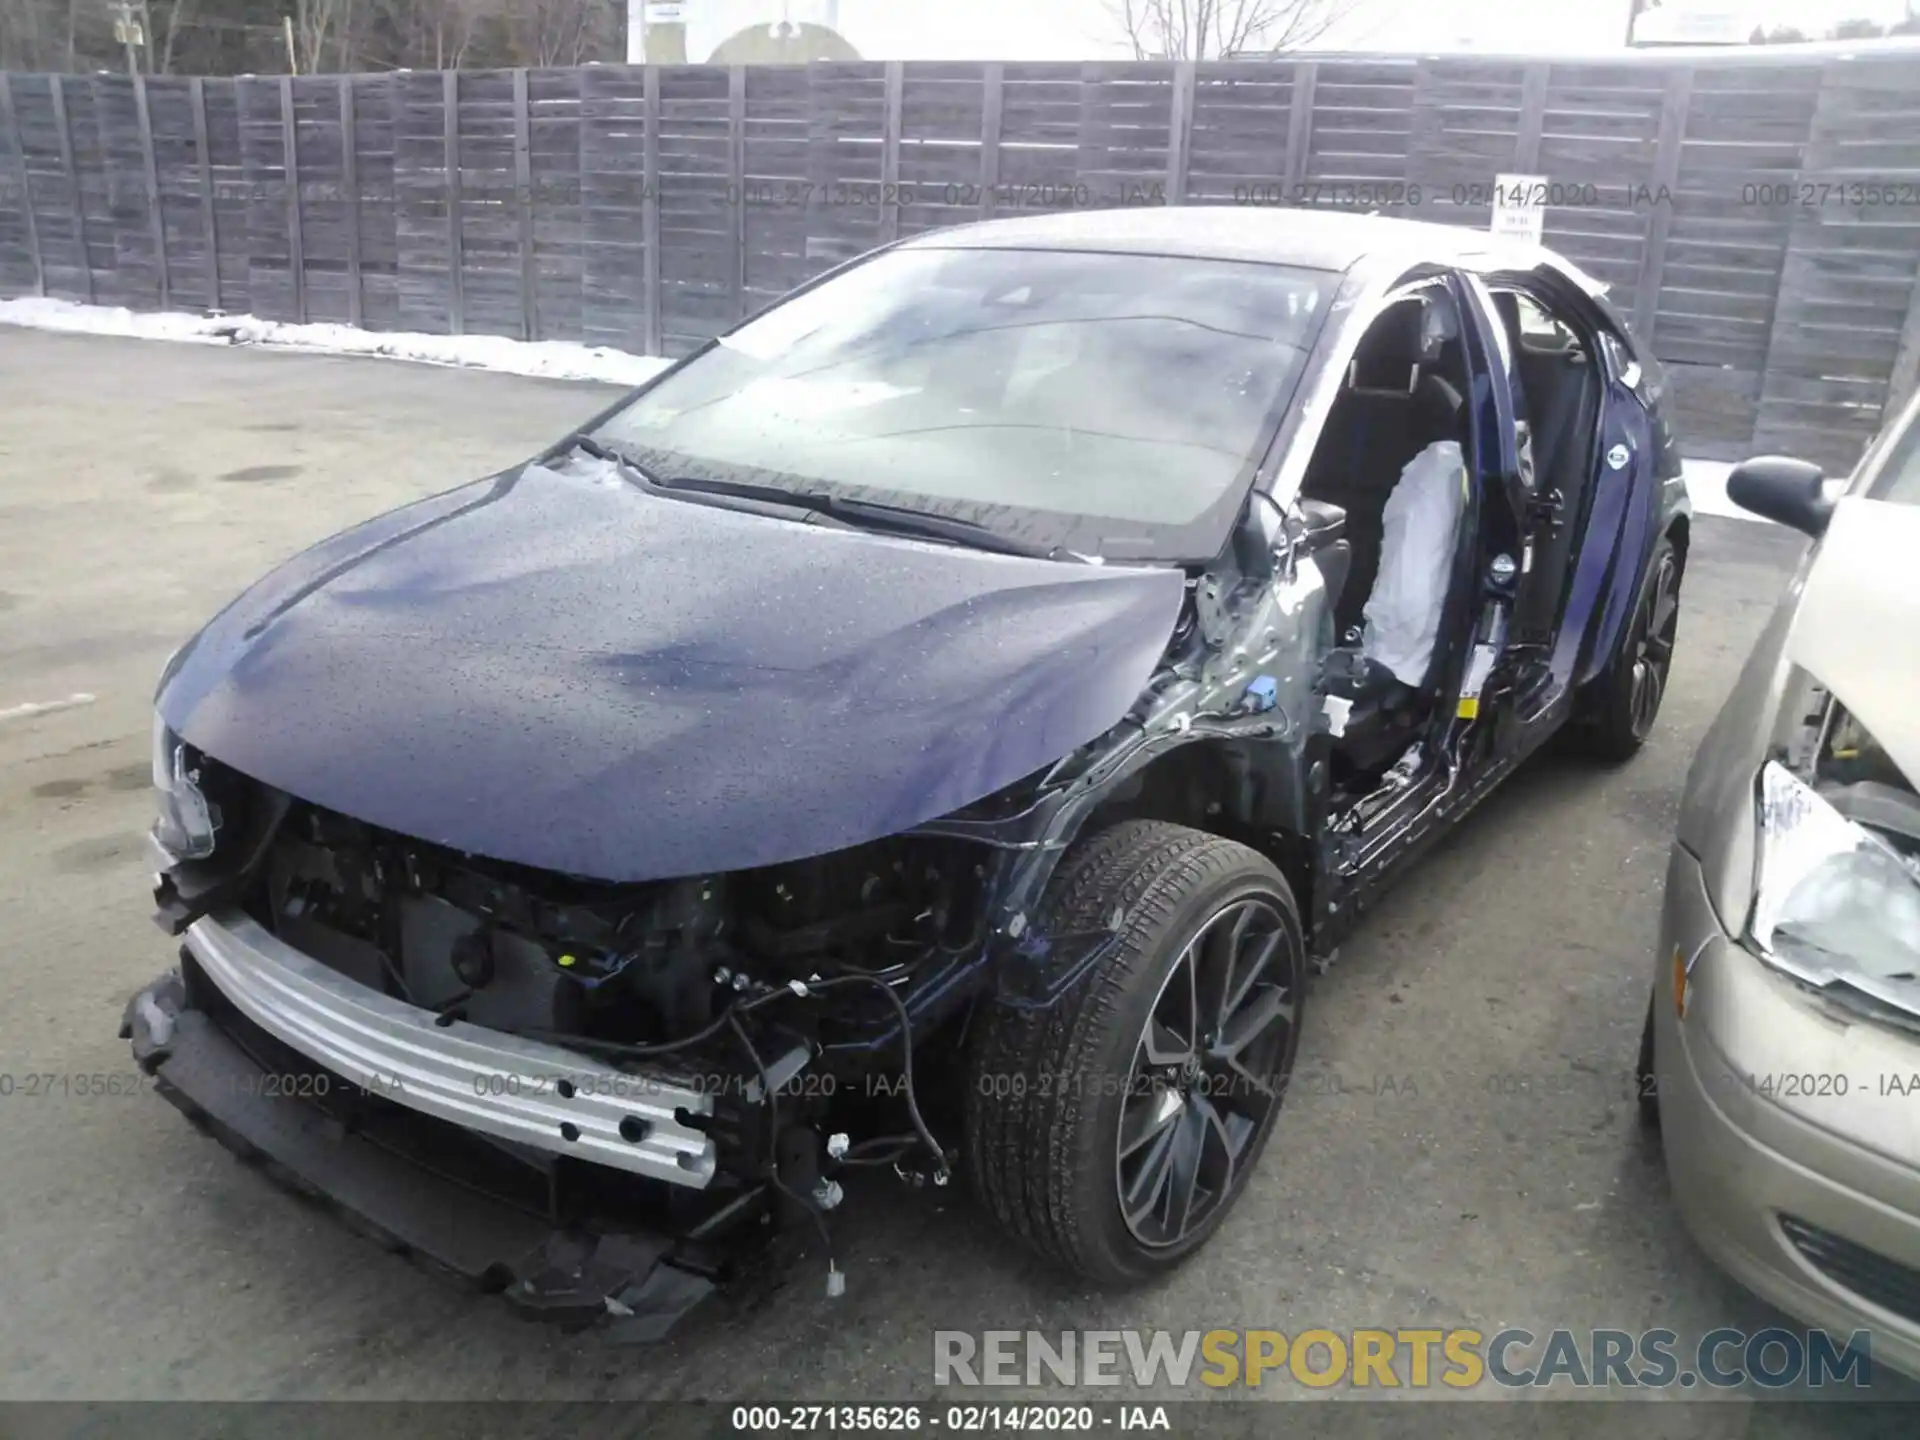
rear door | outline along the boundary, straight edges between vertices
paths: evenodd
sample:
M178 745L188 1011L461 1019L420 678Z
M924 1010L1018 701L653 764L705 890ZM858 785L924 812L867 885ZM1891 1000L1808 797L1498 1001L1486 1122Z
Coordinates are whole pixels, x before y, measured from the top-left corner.
M1541 454L1540 424L1557 417L1532 415L1523 373L1527 359L1517 347L1528 337L1511 335L1494 296L1478 276L1469 276L1466 285L1485 333L1490 365L1508 401L1500 422L1506 446L1500 457L1500 480L1513 526L1507 553L1517 571L1511 589L1511 643L1542 661L1553 640L1565 589L1570 534L1577 521L1566 496L1542 467L1555 457ZM1581 436L1583 447L1591 436Z
M1618 317L1605 308L1596 331L1605 380L1591 494L1584 526L1577 538L1572 577L1551 663L1557 680L1576 685L1587 683L1604 667L1631 615L1661 519L1663 487L1682 473L1678 449L1661 409L1663 384L1656 362L1642 360Z
M1523 457L1529 454L1534 480L1521 557L1525 595L1514 617L1515 640L1544 654L1555 640L1564 607L1568 578L1591 496L1599 415L1604 399L1604 375L1599 342L1578 316L1526 278L1501 277L1488 280L1498 323L1511 351L1510 381L1520 421Z
M1601 669L1629 618L1660 518L1662 486L1679 471L1678 451L1662 417L1658 364L1641 356L1600 285L1551 263L1530 270L1488 276L1492 286L1524 292L1553 319L1576 333L1598 373L1597 416L1583 415L1586 474L1563 479L1564 494L1540 494L1523 524L1534 546L1523 558L1533 571L1520 597L1516 638L1548 659L1552 684L1544 699L1590 680ZM1495 312L1490 291L1475 283ZM1507 372L1518 389L1517 366Z

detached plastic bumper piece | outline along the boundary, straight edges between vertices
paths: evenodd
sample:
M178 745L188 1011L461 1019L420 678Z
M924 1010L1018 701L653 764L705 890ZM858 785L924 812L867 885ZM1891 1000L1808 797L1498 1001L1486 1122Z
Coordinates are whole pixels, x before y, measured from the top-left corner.
M141 1069L155 1078L157 1092L203 1131L289 1189L318 1201L391 1250L501 1295L523 1313L574 1328L605 1322L624 1340L658 1340L715 1288L712 1276L690 1266L674 1237L654 1230L562 1227L539 1208L553 1193L553 1174L530 1168L491 1141L369 1095L290 1050L239 1015L195 1003L211 986L170 971L130 1000L120 1029ZM490 1160L494 1171L512 1176L524 1204L475 1182Z

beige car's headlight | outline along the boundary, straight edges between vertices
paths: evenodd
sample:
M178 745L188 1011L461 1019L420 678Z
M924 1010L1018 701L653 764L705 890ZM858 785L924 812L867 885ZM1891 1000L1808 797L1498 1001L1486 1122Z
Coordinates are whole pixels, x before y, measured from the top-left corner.
M1890 1004L1920 1013L1920 870L1885 840L1847 817L1781 763L1769 762L1761 770L1758 801L1759 857L1749 939L1763 958L1795 977L1817 986L1845 984Z

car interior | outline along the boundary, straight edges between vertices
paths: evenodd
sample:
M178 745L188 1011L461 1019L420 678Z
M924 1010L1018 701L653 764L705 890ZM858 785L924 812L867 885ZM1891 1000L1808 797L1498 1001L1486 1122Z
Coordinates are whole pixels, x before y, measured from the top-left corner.
M1456 441L1463 459L1471 454L1467 400L1471 385L1456 301L1444 287L1432 284L1389 304L1362 337L1309 465L1301 493L1311 516L1329 505L1343 511L1351 558L1334 604L1336 648L1327 665L1326 694L1345 707L1343 729L1334 746L1335 790L1357 798L1378 788L1383 776L1423 735L1469 630L1477 516L1470 485L1464 513L1450 541L1453 559L1435 642L1418 683L1409 683L1366 654L1367 605L1381 583L1382 566L1399 558L1383 552L1387 535L1387 506L1412 461L1436 441Z

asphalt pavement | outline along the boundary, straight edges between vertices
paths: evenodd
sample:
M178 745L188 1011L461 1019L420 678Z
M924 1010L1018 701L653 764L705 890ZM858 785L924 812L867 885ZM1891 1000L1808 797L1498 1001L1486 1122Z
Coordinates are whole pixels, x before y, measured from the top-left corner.
M1701 518L1686 578L1677 659L1657 735L1634 762L1613 770L1550 754L1533 761L1404 881L1312 990L1296 1089L1250 1191L1212 1246L1170 1279L1137 1293L1096 1294L1028 1261L961 1192L858 1186L838 1220L848 1294L827 1303L817 1272L802 1271L758 1306L724 1310L665 1346L645 1351L536 1326L383 1253L240 1165L157 1098L84 1081L29 1091L19 1076L131 1076L116 1026L125 997L170 962L170 944L148 919L149 721L152 686L171 649L264 568L350 521L520 459L607 401L605 388L375 361L0 330L0 1068L15 1078L0 1118L0 1398L930 1398L935 1329L1450 1327L1758 1329L1780 1318L1709 1266L1680 1228L1626 1086L1646 1002L1661 880L1686 763L1800 552L1797 537L1757 522ZM1726 1402L1687 1433L1757 1434L1746 1404Z

